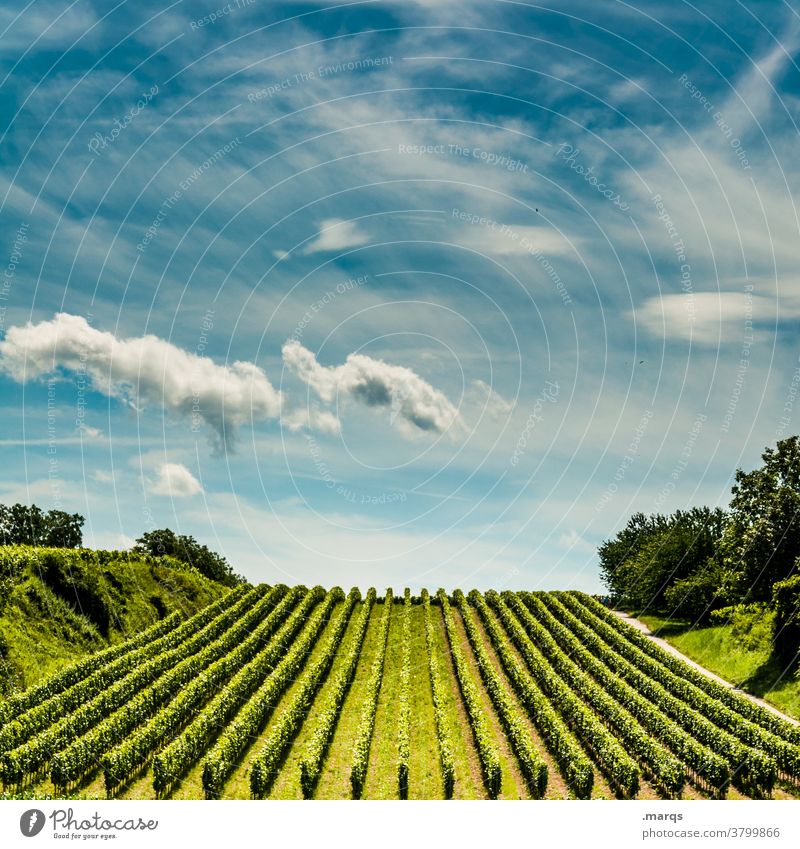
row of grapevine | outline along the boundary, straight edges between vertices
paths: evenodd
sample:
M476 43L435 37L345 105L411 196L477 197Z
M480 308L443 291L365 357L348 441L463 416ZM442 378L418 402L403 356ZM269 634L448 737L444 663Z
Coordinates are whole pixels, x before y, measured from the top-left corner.
M557 763L571 793L578 798L590 798L593 786L594 772L591 762L575 739L572 733L558 715L551 703L509 647L506 636L493 617L484 597L476 589L469 593L470 601L480 615L488 636L515 691Z
M424 623L434 710L436 731L439 749L445 799L451 799L453 794L455 779L455 772L453 759L451 738L446 718L446 686L443 680L436 649L433 627L431 620L429 592L424 588L421 595L423 610Z
M226 728L204 760L202 767L202 781L206 798L219 798L238 758L253 742L268 720L283 694L291 687L304 666L326 624L324 609L317 610L288 653ZM359 591L354 588L347 596L343 607L334 620L333 630L322 655L335 650L347 624L353 606L360 597ZM327 594L337 602L344 594L340 587L336 587Z
M379 695L382 683L393 601L392 589L387 589L384 601L383 614L380 621L377 639L378 649L372 664L366 687L366 694L362 709L362 714L353 747L350 780L354 798L361 798L367 771L371 743L373 735Z
M319 689L324 681L333 662L347 626L347 620L342 618L327 643L322 653L312 665L304 673L292 698L268 733L266 741L253 762L250 775L251 794L256 798L262 798L267 795L277 775L288 747L307 716Z
M800 748L745 718L711 696L691 682L676 674L625 639L621 632L596 617L568 595L555 594L553 601L560 600L572 613L598 635L609 648L627 660L641 672L660 684L676 698L681 700L703 715L711 722L738 738L746 745L774 758L776 764L788 776L800 776Z
M718 701L764 729L794 745L800 745L800 727L789 723L754 701L711 678L666 651L635 629L622 622L597 601L586 594L575 592L566 595L574 599L597 616L624 633L626 639L677 675L687 680Z
M287 621L272 641L248 663L236 672L228 683L169 745L155 756L153 764L153 787L158 795L162 794L177 781L205 750L210 741L216 737L227 722L241 707L278 664L277 646L286 647L290 633L293 637L297 630L291 621ZM322 615L327 615L329 599L336 601L335 597L329 594L322 608ZM281 606L273 614L278 614Z
M217 660L224 657L244 640L263 618L271 603L271 598L269 593L211 643L174 666L134 698L54 756L51 763L51 779L56 788L65 788L82 777L97 764L102 755L121 741ZM309 593L316 603L325 592L320 586Z
M112 686L21 745L0 755L0 775L5 785L17 785L37 774L52 757L131 700L138 693L182 659L191 655L214 641L229 629L262 595L262 590L251 590L239 598L237 602L216 616L182 646L151 657Z
M726 760L730 768L730 778L736 785L749 792L754 791L769 796L777 776L775 761L760 751L744 746L740 741L711 722L694 708L691 703L678 700L654 679L640 671L632 664L613 651L596 637L592 642L598 658L615 671L618 676L627 682L651 704L673 720L694 738ZM594 636L591 630L581 625L575 618L571 617L571 626L582 639L588 641ZM560 605L559 614L569 618L569 612ZM549 604L559 604L554 597ZM722 793L724 787L715 784Z
M404 594L404 601L401 637L401 660L398 715L398 756L397 765L398 791L401 799L408 799L409 762L410 758L410 719L411 709L410 696L411 668L411 612L412 608L410 589L406 588Z
M343 704L355 674L376 595L375 590L370 589L356 619L348 647L342 663L332 681L324 702L316 712L314 728L306 745L300 764L300 784L304 798L312 798L321 772L324 759L336 728Z
M456 590L453 597L456 605L460 610L465 629L488 693L496 709L521 768L529 792L535 798L542 798L546 790L548 779L547 766L539 754L524 721L520 716L506 687L496 670L483 644L477 624L461 590Z
M537 682L555 704L565 720L579 737L621 795L632 799L639 790L639 769L636 763L594 713L553 670L551 666L531 640L523 627L500 596L493 590L485 594L489 604L497 613L507 632L527 663Z
M730 773L726 762L694 739L594 658L593 654L559 621L550 616L546 608L540 609L536 599L531 599L531 609L538 622L528 630L539 647L566 681L592 705L626 745L627 750L636 756L664 792L671 797L679 796L685 784L685 764L718 794L724 794ZM681 760L669 753L668 748L680 754Z
M177 627L183 619L181 611L175 611L131 639L98 652L65 668L42 682L22 692L16 693L0 702L0 729L12 718L21 716L27 711L78 683L98 670L105 670L116 660L159 639Z
M108 661L71 686L52 693L16 716L14 720L7 723L0 732L0 753L13 749L105 691L149 660L177 647L182 647L188 639L205 627L223 612L242 600L245 592L242 588L225 596L176 628L161 636ZM53 689L46 684L34 689L42 694ZM254 604L258 595L248 596Z
M457 678L464 702L478 753L485 785L490 798L495 798L500 794L502 778L499 758L488 722L476 687L470 674L469 668L461 650L458 635L447 595L443 589L439 589L437 597L441 606L448 640Z
M311 610L324 592L319 589L307 594L294 612L292 610L301 592L291 591L253 631L246 639L210 666L186 687L147 723L101 759L106 790L109 795L157 752L167 739L172 738L213 694L227 687L231 677L257 656L268 667L274 667L286 651L292 639L304 624Z

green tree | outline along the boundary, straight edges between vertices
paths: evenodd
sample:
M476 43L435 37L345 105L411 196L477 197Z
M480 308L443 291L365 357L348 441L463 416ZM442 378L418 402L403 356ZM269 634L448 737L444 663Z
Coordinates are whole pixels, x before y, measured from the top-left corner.
M730 568L737 573L737 594L742 601L768 601L772 599L773 585L792 576L797 567L797 560L800 555L800 438L794 436L778 442L775 449L767 448L762 455L764 465L748 473L737 469L731 504L731 519L724 538L724 553Z
M666 594L677 582L686 580L695 575L711 561L715 568L720 568L718 546L725 524L726 516L723 510L700 507L685 511L677 511L669 516L636 514L615 539L604 542L600 549L601 571L610 578L607 583L616 602L639 611L659 611L667 608Z
M777 654L785 661L791 662L795 660L800 650L800 572L791 577L776 583L773 588L772 605L775 611L775 624L774 643Z
M175 534L171 529L165 528L145 533L136 540L135 551L157 556L171 556L196 568L200 573L213 580L228 586L234 586L244 580L241 576L234 573L232 567L224 557L212 551L206 546L201 544L191 536Z
M82 528L85 519L80 514L70 514L60 510L51 510L46 513L34 504L29 506L17 503L10 506L0 505L0 544L7 545L19 544L63 548L76 548L82 545Z

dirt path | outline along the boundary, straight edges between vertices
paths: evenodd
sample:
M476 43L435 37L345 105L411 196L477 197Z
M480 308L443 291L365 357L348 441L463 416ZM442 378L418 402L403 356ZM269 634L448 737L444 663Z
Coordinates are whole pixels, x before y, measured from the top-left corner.
M707 677L723 685L736 693L744 696L754 703L761 706L782 719L794 725L800 724L797 720L781 711L763 699L739 689L729 682L691 659L665 640L653 634L646 624L624 612L612 610L613 614L646 636L653 642L672 655L678 658Z

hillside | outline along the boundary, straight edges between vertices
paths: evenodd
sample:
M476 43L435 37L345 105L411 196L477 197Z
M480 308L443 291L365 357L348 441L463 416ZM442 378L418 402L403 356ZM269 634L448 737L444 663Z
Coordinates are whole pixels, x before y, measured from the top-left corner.
M124 552L37 548L25 546L2 546L0 550L0 694L33 685L80 657L120 643L138 634L174 611L189 617L224 593L226 589L172 558L139 557Z
M74 797L337 799L354 798L789 798L800 794L800 730L672 657L587 596L579 593L476 592L397 597L353 590L239 586L189 618L162 622L109 652L90 658L0 703L0 778L7 794L35 793Z

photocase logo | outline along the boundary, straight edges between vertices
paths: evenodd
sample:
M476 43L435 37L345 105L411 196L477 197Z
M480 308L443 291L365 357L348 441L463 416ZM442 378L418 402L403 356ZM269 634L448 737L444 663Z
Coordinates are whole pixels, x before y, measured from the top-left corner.
M41 810L35 809L30 809L22 814L20 821L20 829L23 835L29 837L33 837L39 834L42 830L45 824L46 819L44 814Z

